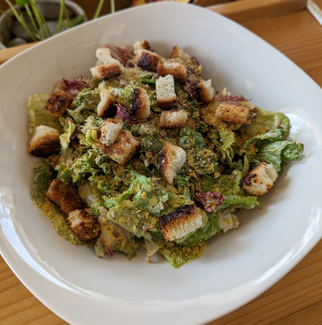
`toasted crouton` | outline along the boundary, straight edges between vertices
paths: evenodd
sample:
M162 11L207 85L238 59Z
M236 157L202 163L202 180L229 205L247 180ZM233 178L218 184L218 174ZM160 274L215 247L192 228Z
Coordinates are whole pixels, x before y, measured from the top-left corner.
M60 145L59 133L56 129L46 126L42 125L37 127L34 135L29 143L29 153L37 157L46 157L54 153L59 149Z
M211 85L211 79L207 80L209 81L200 80L198 84L197 85L197 96L198 100L204 103L208 103L212 102L215 96L215 91L213 87Z
M184 164L186 160L186 152L181 148L175 145L173 145L169 142L165 142L162 149L160 157L160 168L162 173L169 184L173 184L173 180L177 175L181 168Z
M90 209L86 209L82 210L81 209L77 209L70 212L66 219L66 223L72 231L80 241L88 241L98 237L100 228L100 226L97 219Z
M120 68L122 67L121 63L117 60L112 57L111 55L111 51L110 49L105 47L106 48L97 48L96 52L96 56L99 61L97 63L98 67L100 65L105 65L114 63L120 66Z
M122 120L117 118L113 119L112 118L108 118L103 124L100 129L100 133L99 140L102 144L108 147L114 143L122 130L123 124Z
M202 214L201 210L197 209L195 203L190 205L186 205L179 208L173 212L166 215L161 216L159 219L160 226L164 237L166 241L172 241L183 237L194 231L202 226L204 217Z
M120 76L122 73L120 66L116 63L110 63L108 64L102 65L91 68L90 70L92 74L93 78L100 80L108 80L114 77Z
M139 149L141 145L141 138L137 138L132 135L131 132L127 131L128 130L124 130L119 133L119 134L114 144L109 146L106 150L106 154L112 159L121 165L125 165L137 152Z
M229 124L251 124L252 112L247 106L231 104L229 103L222 102L218 107L216 111L215 116L218 120L225 122Z
M157 68L160 57L157 54L147 50L143 49L139 49L136 54L136 60L137 64L141 69L153 72L157 72Z
M66 109L69 108L69 107L73 100L73 97L69 94L65 92L54 92L56 93L51 93L44 107L45 110L50 114L57 117L61 117L66 113Z
M134 53L137 54L139 50L145 50L153 52L152 48L151 48L149 43L145 40L140 40L142 41L137 41L137 42L133 44L134 49Z
M150 102L149 97L146 90L142 88L137 88L139 89L134 89L134 92L132 98L132 114L138 119L147 119L150 114Z
M188 116L185 110L172 110L168 111L164 111L161 113L159 127L165 129L180 129L184 127L186 123Z
M243 188L249 195L256 196L260 196L268 192L272 187L274 183L278 176L277 172L272 164L267 164L263 162L254 167L240 182L239 186Z
M190 60L190 56L182 50L177 46L175 46L170 54L169 58L172 59L176 59L181 61L185 64Z
M157 104L160 108L167 109L174 107L176 102L176 95L174 87L174 79L172 75L168 75L165 77L159 77L156 81L156 86Z
M81 209L83 205L83 202L81 198L78 193L77 187L71 184L66 184L64 185L62 181L56 178L50 185L47 191L47 197L53 202L59 206L64 213L68 214L72 211L77 209Z
M185 65L180 62L179 62L172 60L167 60L169 61L161 62L161 60L158 64L157 70L158 76L164 77L168 75L172 75L175 81L181 83L185 82L187 75L187 73Z
M100 92L100 96L101 100L97 107L97 111L98 117L102 118L111 117L114 115L115 115L116 111L115 106L116 102L113 97L112 95L107 89L103 88Z

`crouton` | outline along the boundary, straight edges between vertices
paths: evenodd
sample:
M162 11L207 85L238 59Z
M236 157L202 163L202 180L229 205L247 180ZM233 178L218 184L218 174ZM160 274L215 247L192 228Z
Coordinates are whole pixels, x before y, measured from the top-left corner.
M61 117L66 113L66 109L69 108L69 107L73 100L73 97L69 94L65 92L53 92L55 93L51 93L44 107L45 110L50 114L57 117Z
M174 79L172 75L168 75L165 77L159 77L156 81L156 86L157 104L160 108L164 109L168 109L174 107L176 103L176 95L174 85Z
M196 93L197 91L197 96L198 100L204 103L208 103L212 102L215 96L215 91L213 87L211 85L211 79L207 80L209 81L200 80L198 84L197 83L197 88Z
M103 88L100 92L100 96L101 100L97 107L97 111L98 117L102 118L111 117L116 114L116 110L115 106L116 102L113 97L112 95L107 89Z
M180 129L184 127L186 123L188 116L185 110L172 110L168 111L164 111L161 113L159 127L165 129Z
M260 196L268 192L272 187L274 183L278 176L277 172L272 164L267 164L263 162L254 167L240 182L239 186L243 188L249 195L256 196Z
M93 78L100 80L108 80L114 77L120 76L122 73L120 66L116 63L110 63L108 64L102 65L91 68L90 70L92 74Z
M160 168L162 173L169 184L173 184L173 180L177 175L181 168L184 164L186 160L186 152L181 148L168 142L165 142L162 149L160 157Z
M189 130L196 131L196 124L194 119L190 118L189 117L186 123L186 125Z
M158 76L164 77L168 75L172 75L175 81L181 83L185 82L187 75L187 73L185 65L180 62L178 62L173 60L169 60L164 62L159 62L158 65L157 70Z
M182 206L173 212L166 215L161 216L159 219L160 226L164 237L166 241L172 241L183 237L194 231L202 226L205 217L202 212L202 210L198 209L195 204Z
M150 114L150 102L149 97L146 90L142 88L137 88L139 89L134 89L134 92L132 98L132 114L138 119L147 119Z
M122 130L123 124L122 120L118 118L112 119L113 118L108 118L103 124L100 129L100 131L99 142L108 147L114 143Z
M174 59L182 61L185 64L190 60L190 56L182 50L177 46L175 46L172 50L169 57L170 59Z
M131 132L127 131L128 130L124 130L119 133L115 143L107 148L105 152L111 159L115 161L121 165L125 165L138 151L141 145L141 138L137 138L132 135Z
M85 209L83 210L79 209L75 209L77 210L71 211L66 219L66 223L70 228L77 238L81 241L89 241L99 236L100 226L97 219L90 209Z
M78 193L77 187L69 183L64 185L62 181L56 178L50 185L47 191L47 197L53 202L59 206L63 213L69 214L72 210L81 209L83 205L83 202L81 198Z
M145 40L140 40L142 41L137 41L137 42L133 44L134 49L134 53L137 54L139 50L145 50L153 52L152 48L151 48L149 43Z
M103 47L105 48L97 48L96 52L96 56L99 61L97 63L98 67L100 65L115 64L119 65L120 69L122 67L121 62L117 60L112 57L111 55L111 51L109 48Z
M60 145L59 132L55 129L47 126L41 125L36 128L35 133L29 143L29 153L37 157L45 157L49 156L54 153L59 149Z
M250 124L251 122L252 114L252 110L250 110L247 106L231 104L229 103L222 102L217 108L216 110L215 117L219 120L229 124Z
M160 58L157 54L147 50L141 49L139 49L136 54L136 62L137 64L141 69L153 72L157 72L158 63Z

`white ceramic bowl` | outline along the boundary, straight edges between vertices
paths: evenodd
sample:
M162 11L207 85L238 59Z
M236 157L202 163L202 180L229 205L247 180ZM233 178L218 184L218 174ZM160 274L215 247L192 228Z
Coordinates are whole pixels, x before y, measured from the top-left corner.
M284 56L249 31L229 20L199 7L174 3L158 3L120 12L83 25L35 46L9 61L0 68L0 247L2 255L21 281L46 305L61 317L73 324L96 324L185 325L205 323L228 313L246 303L267 289L294 267L320 239L322 232L320 183L322 170L320 164L322 160L321 111L322 93L320 88L305 74ZM95 64L95 48L108 43L132 44L139 39L147 39L155 51L167 57L174 45L178 45L190 54L196 56L203 66L203 78L212 78L217 91L225 86L234 94L242 94L264 109L286 112L293 123L291 138L305 143L305 153L299 162L290 163L276 182L275 189L260 199L261 207L242 213L240 228L211 240L204 254L199 260L176 270L161 258L157 263L146 264L143 249L139 253L139 258L128 261L125 255L117 254L112 258L98 259L92 250L73 246L58 236L47 218L31 203L30 190L33 178L33 167L38 160L27 154L28 132L27 98L34 93L51 93L56 80L73 78L81 74L89 77L89 68Z

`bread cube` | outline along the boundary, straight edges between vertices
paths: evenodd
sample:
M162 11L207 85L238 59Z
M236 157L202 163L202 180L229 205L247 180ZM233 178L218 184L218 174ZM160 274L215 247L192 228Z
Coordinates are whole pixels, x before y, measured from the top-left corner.
M272 188L273 184L277 178L278 174L272 164L267 164L263 162L254 167L240 182L239 186L243 188L249 195L256 196L260 196L268 192Z
M174 107L176 103L176 95L174 85L174 79L172 75L168 75L164 77L159 77L156 81L156 86L157 104L160 108L164 109L168 109Z
M122 120L118 118L112 119L113 118L108 118L103 124L100 129L100 131L99 142L108 147L114 143L122 130L123 124Z
M81 209L84 203L78 193L77 187L69 183L64 185L62 181L57 178L50 185L47 191L47 197L53 202L59 206L62 211L68 215L72 211L77 209Z
M114 115L115 115L116 111L115 106L116 102L113 97L112 95L107 89L103 88L100 92L100 96L101 100L97 107L97 111L98 117L102 118L111 117Z
M28 149L29 153L37 157L45 157L49 156L57 151L60 147L60 141L59 136L60 136L59 132L55 129L47 126L42 125L37 127L34 135L30 141Z
M111 51L110 49L105 47L100 47L102 48L97 48L96 52L96 56L98 60L99 60L97 65L99 66L100 65L115 64L119 65L120 68L122 68L122 66L120 62L112 57L111 55Z
M231 104L230 103L222 102L217 108L215 113L215 117L219 120L229 124L251 124L252 112L247 106Z
M160 226L164 237L166 241L173 241L184 237L202 226L205 217L202 212L202 210L198 209L194 203L190 205L186 205L179 208L173 212L166 215L161 216L159 219Z
M152 72L157 72L158 63L160 58L156 53L143 49L139 49L136 54L136 57L135 57L137 65L142 69L145 70Z
M158 64L157 70L158 76L164 77L168 75L172 75L175 81L181 83L185 82L187 75L187 73L185 65L180 62L172 60L167 60L169 61L161 62L161 60Z
M165 142L162 149L160 157L160 168L162 173L166 180L169 184L173 184L173 180L177 175L184 164L186 160L186 152L181 148L168 142Z
M94 67L90 69L90 70L92 74L93 78L100 80L108 80L114 77L120 76L122 73L121 69L118 63L108 63L110 64L106 64Z
M73 97L69 94L65 92L53 92L55 93L51 93L44 107L45 110L50 114L57 117L61 117L66 113L66 109L70 106L73 100Z
M197 96L198 100L204 103L208 103L212 102L215 96L215 91L213 87L211 85L211 79L207 80L209 81L201 80L199 81L197 85Z
M124 130L119 133L119 134L116 140L116 143L113 144L108 147L105 152L111 159L115 161L121 165L126 165L126 164L138 151L141 145L141 138L137 138L132 135L131 132L127 131L128 130Z
M151 48L149 43L145 40L139 40L141 41L138 41L133 45L134 49L134 53L137 54L139 50L145 50L153 52L153 50Z
M77 209L69 213L66 219L66 223L70 228L77 238L81 241L89 241L99 236L100 226L97 219L90 209L86 209L82 210L81 209Z
M150 113L150 102L149 97L146 90L143 88L137 88L139 89L134 89L134 92L132 98L132 114L138 119L146 119L149 117Z
M175 59L180 61L185 64L190 60L190 56L177 46L175 46L170 54L169 58L171 59Z
M180 129L184 127L186 123L188 116L185 110L172 110L168 111L164 111L161 113L159 127L165 129Z

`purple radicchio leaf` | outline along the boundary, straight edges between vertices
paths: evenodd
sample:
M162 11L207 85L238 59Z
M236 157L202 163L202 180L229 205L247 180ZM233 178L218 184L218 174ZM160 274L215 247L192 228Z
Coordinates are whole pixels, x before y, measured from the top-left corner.
M217 192L213 192L207 191L209 192L195 192L194 196L196 200L202 204L203 209L207 212L211 212L217 210L215 209L221 205L222 205L223 198L222 194L218 194Z
M153 119L155 116L154 114L150 114L150 115L147 119L141 120L138 119L132 115L131 114L129 110L125 107L120 105L116 105L117 107L117 113L123 121L131 125L135 125L145 123Z
M242 96L237 96L227 95L225 96L220 98L220 101L226 101L239 102L246 101L246 99Z
M87 79L81 75L76 78L72 80L69 80L63 79L63 83L62 88L65 92L67 92L74 97L76 97L81 90L86 89L93 89L93 85L90 79Z
M182 85L182 89L188 93L193 100L197 99L197 91L196 93L198 82L201 80L200 65L199 61L194 57L193 57L187 62L186 67L187 75L185 83Z
M110 49L112 57L120 62L125 67L132 67L134 66L132 62L134 58L134 47L129 45L123 45L109 44L105 46Z

